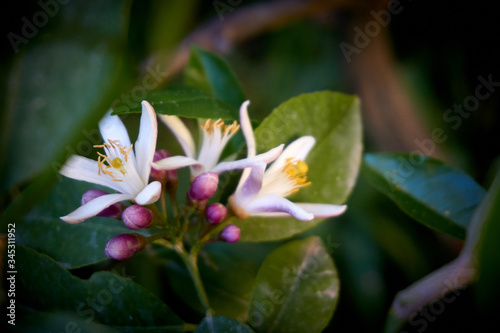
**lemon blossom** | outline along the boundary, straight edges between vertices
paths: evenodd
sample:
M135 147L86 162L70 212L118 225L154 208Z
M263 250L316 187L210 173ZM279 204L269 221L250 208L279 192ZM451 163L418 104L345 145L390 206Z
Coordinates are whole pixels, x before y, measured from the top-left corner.
M215 120L209 119L204 122L201 126L203 135L201 147L197 153L193 138L190 132L178 116L159 115L160 119L169 127L178 140L186 156L172 156L153 163L154 168L160 170L165 170L176 169L189 166L191 167L191 177L194 178L203 173L209 172L218 174L229 170L242 169L249 167L260 161L267 163L277 158L285 145L281 145L272 149L265 153L258 155L253 154L250 158L235 161L219 162L220 156L227 143L240 127L236 121L230 124L225 124L222 119Z
M126 129L119 117L111 114L111 109L98 124L104 143L94 147L103 149L105 154L98 152L99 156L97 161L82 156L72 155L60 171L63 176L105 186L118 192L97 197L65 216L60 218L66 222L73 224L81 222L96 215L104 209L120 201L130 200L142 205L151 204L158 200L161 193L161 183L157 181L152 182L148 184L152 161L155 150L157 137L157 124L156 117L153 107L146 101L142 101L142 107L139 134L134 146L131 143Z
M314 218L338 216L346 210L346 205L319 204L315 203L294 203L285 198L311 184L307 179L308 166L305 161L309 153L315 144L315 139L311 136L303 136L290 143L273 163L268 167L264 161L257 162L250 168L245 169L235 192L229 199L229 203L236 216L246 218L250 216L292 216L300 220L308 221ZM248 153L248 158L252 158L256 153L255 139L248 115L247 109L248 101L242 105L240 124L247 143Z

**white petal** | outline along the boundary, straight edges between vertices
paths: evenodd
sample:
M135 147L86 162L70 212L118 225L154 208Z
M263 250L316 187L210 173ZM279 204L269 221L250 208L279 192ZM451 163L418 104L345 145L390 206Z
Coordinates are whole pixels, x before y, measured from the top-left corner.
M113 181L109 176L102 173L99 176L98 169L98 165L97 161L89 159L88 158L76 155L72 155L68 160L62 168L61 167L60 173L66 177L105 186L115 190L119 192L124 192L121 182Z
M135 198L136 203L142 205L147 205L156 202L159 198L161 194L161 183L157 181L153 181L155 182L152 182L141 191Z
M170 170L182 168L188 166L192 166L196 169L198 169L202 172L205 171L204 167L201 163L194 159L189 157L181 156L172 156L152 163L153 167L159 170Z
M297 219L305 221L309 221L313 219L314 215L306 211L297 205L290 201L280 196L271 194L271 195L260 196L256 198L249 203L243 208L249 215L260 216L269 216L268 212L269 213L285 213L291 215Z
M317 204L313 203L296 203L296 205L300 207L306 211L313 214L315 218L325 218L332 217L340 215L346 211L347 207L346 205Z
M107 143L109 139L114 140L119 140L121 144L125 146L130 147L131 144L127 130L118 115L111 115L112 110L109 110L99 123L99 127L101 135L105 143Z
M151 168L151 164L155 152L157 137L157 123L155 111L151 105L146 101L142 101L142 113L140 123L139 135L135 144L136 160L138 172L141 179L147 184Z
M95 216L99 213L104 209L118 202L132 199L133 197L128 194L108 194L96 198L90 201L69 214L60 218L64 221L70 224L74 224L82 222L90 218Z
M159 115L160 119L167 125L176 137L185 153L187 157L195 158L195 146L193 138L190 132L179 117L175 116Z
M247 100L241 105L240 110L240 123L241 129L245 138L246 143L247 147L247 153L248 151L247 157L252 157L256 155L256 145L253 130L250 119L248 115L248 110L247 110L249 103L251 102Z
M253 167L256 163L261 162L268 163L272 161L278 157L282 151L284 144L274 148L265 153L249 158L238 160L237 161L223 162L219 163L216 167L211 170L211 172L220 173L231 170L242 169ZM250 170L247 171L250 172Z
M251 168L248 177L242 183L241 177L239 185L233 196L233 200L236 205L242 207L245 211L246 209L245 205L257 196L262 186L262 182L265 168L266 168L266 164L262 161L257 163Z
M280 156L276 160L268 169L266 173L272 174L273 173L282 170L285 166L289 158L301 160L305 160L310 151L315 144L315 138L311 136L304 136L297 139L291 143L285 148Z

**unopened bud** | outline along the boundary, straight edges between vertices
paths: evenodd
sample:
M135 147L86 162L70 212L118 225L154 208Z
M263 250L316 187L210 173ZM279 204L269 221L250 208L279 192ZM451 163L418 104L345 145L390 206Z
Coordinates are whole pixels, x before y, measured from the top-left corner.
M120 234L110 239L107 243L105 247L105 255L110 258L118 260L124 260L130 258L134 254L141 250L146 244L145 238L141 235L137 234Z
M220 232L219 237L219 239L225 242L233 243L238 241L240 238L241 231L240 230L236 225L228 225Z
M202 201L207 199L214 195L217 190L218 183L219 179L218 175L215 173L202 173L194 179L192 183L188 193L191 200L196 201Z
M97 216L105 217L109 217L118 219L121 218L122 212L126 207L122 202L118 202L102 210ZM83 205L98 197L109 194L109 193L99 189L92 189L85 192L82 196L81 205Z
M219 203L215 203L207 207L206 212L206 216L208 221L213 224L219 224L225 217L227 213L227 209L223 204Z
M152 166L150 174L150 179L161 182L163 184L167 183L176 184L177 182L177 174L176 170L159 170L153 167ZM153 163L158 161L172 156L166 149L156 150L153 157Z
M140 205L135 204L128 207L124 210L122 215L122 219L125 225L130 229L135 230L150 227L153 221L153 215L152 211Z

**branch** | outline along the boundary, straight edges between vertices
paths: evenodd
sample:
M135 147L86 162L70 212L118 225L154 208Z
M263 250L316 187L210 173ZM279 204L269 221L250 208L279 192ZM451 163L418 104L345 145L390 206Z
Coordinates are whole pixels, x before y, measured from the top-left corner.
M195 44L205 49L219 53L227 53L233 48L235 44L252 38L261 34L266 31L278 28L299 20L338 9L346 9L363 6L364 1L348 0L279 0L268 2L263 2L236 9L232 12L224 15L223 19L215 18L197 29L184 39L171 56L167 58L167 76L163 77L162 85L170 78L182 70L188 59L190 46ZM165 56L158 54L152 56L147 62L148 64L165 62Z

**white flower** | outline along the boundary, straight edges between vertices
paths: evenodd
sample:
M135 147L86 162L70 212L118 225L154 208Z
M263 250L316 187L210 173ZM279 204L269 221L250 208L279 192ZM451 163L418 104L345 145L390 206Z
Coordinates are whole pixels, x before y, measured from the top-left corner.
M161 193L161 183L157 181L152 182L148 184L150 171L157 140L157 122L154 110L148 102L143 100L139 134L133 149L126 129L119 117L111 115L111 109L98 124L104 143L94 147L103 149L105 154L99 153L98 161L75 155L70 158L59 172L65 176L71 178L105 186L117 191L118 193L100 196L83 205L68 215L61 217L65 222L73 224L81 222L96 215L104 209L120 201L131 200L141 205L151 204L158 200Z
M339 205L308 203L294 203L285 198L302 188L311 184L307 179L308 165L304 161L316 142L313 136L303 136L290 143L286 148L266 171L267 164L263 162L255 163L252 167L245 170L234 194L230 197L229 202L235 214L242 219L251 216L292 216L300 220L308 221L314 218L338 216L346 210L346 205ZM248 159L256 154L256 146L253 132L248 115L247 110L248 101L243 106L241 121L242 130L248 146Z
M219 162L220 156L227 143L231 138L240 128L236 121L228 125L224 123L222 119L215 120L209 119L201 126L203 134L203 138L200 150L197 156L193 137L182 121L177 116L159 115L160 119L167 125L177 138L186 156L172 156L153 163L154 168L160 170L165 170L176 169L188 166L191 166L191 177L194 178L199 175L206 172L220 173L231 170L238 169L243 169L252 166L256 163L262 161L268 163L278 157L283 148L283 144L265 153L255 156L255 154L250 158L235 161L223 162Z

